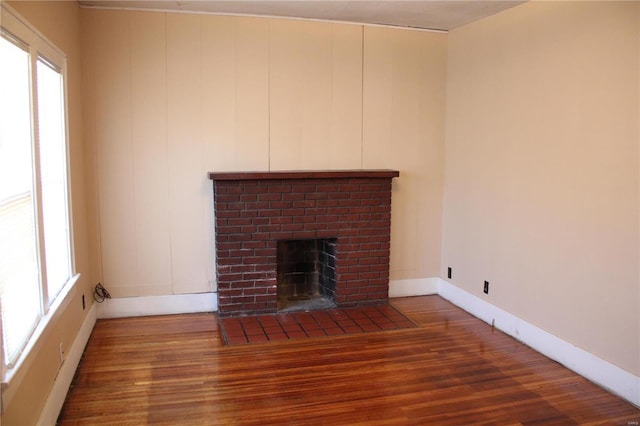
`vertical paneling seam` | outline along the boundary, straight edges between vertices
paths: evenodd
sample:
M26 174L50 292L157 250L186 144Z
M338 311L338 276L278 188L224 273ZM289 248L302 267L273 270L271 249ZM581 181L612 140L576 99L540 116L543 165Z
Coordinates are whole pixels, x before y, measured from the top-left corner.
M169 53L168 49L169 29L168 22L169 16L169 12L164 12L165 52L165 110L166 114L165 125L165 147L167 155L166 170L166 175L167 179L166 183L167 193L167 198L169 206L169 224L169 248L170 270L170 282L171 294L175 294L174 254L173 247L173 237L174 233L173 224L173 219L171 213L172 209L171 206L172 198L170 181L171 181L170 151L169 142L169 76L168 71Z
M234 68L233 72L234 80L234 146L233 170L237 170L236 169L238 162L238 77L237 72L238 66L237 61L238 63L238 17L232 17L233 21L233 31L234 53L233 62Z
M199 15L200 39L200 64L199 68L200 72L200 122L199 126L200 130L200 169L203 179L206 175L205 165L207 161L205 157L206 153L204 131L204 98L203 94L204 84L204 30L203 19L204 15ZM202 253L208 253L208 238L210 238L207 227L208 222L206 219L206 215L203 209L200 209L201 217L201 226L203 238L201 241L202 245ZM211 281L208 273L207 260L205 255L204 259L203 270L206 282L205 285L206 291L210 290L211 286ZM206 207L208 199L206 196L203 201Z
M274 20L270 19L267 22L267 44L266 48L267 60L267 116L268 123L267 128L267 170L271 171L271 102L271 36L271 25Z
M361 24L361 68L360 72L361 88L361 107L360 105L361 113L361 134L360 157L360 168L364 167L364 109L365 105L364 100L365 85L364 83L365 75L364 77L365 69L365 26Z
M133 70L132 66L133 62L132 56L133 56L132 18L132 13L125 12L128 22L128 72L129 94L129 118L130 122L129 131L130 150L131 160L131 180L133 200L133 235L135 259L135 268L134 275L135 279L134 286L139 290L140 283L139 270L138 239L137 206L138 200L136 194L135 163L136 157L134 144L133 113L134 109L133 100Z
M98 257L100 265L100 273L98 277L99 281L104 281L104 265L102 239L101 208L100 189L100 171L98 133L97 105L96 96L96 70L95 57L94 53L96 48L95 31L95 12L92 9L88 14L90 22L89 26L92 32L89 40L90 50L91 53L89 59L91 62L91 97L93 112L93 134L92 134L94 149L95 181L95 188L96 192L95 196L97 216L97 229L98 239L97 243L98 251ZM84 51L83 54L84 61Z
M335 59L334 55L335 53L334 49L335 35L335 24L331 23L330 25L331 31L330 36L331 44L330 63L331 69L330 80L331 78L330 85L331 90L330 92L329 115L328 117L330 122L329 125L329 132L330 142L333 149L330 151L335 152L336 146L336 140L337 138L335 134L334 123L335 93L335 87L334 83L335 79Z

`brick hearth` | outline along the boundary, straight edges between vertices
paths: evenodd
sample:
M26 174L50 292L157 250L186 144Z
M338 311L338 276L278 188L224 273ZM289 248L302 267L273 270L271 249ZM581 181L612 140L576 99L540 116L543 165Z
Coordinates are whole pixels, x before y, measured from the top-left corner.
M345 171L209 173L214 185L216 258L218 290L218 315L221 317L275 313L277 309L276 253L277 241L332 238L336 238L335 302L338 307L360 306L386 303L388 298L391 206L391 182L400 172L389 170L350 170Z

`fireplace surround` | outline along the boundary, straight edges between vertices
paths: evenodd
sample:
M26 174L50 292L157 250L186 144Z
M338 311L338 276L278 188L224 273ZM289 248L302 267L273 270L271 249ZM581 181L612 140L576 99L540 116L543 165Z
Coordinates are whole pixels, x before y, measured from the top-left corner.
M295 299L300 296L301 289L308 290L316 279L321 287L307 291L309 295L321 295L339 307L385 304L388 299L392 178L399 176L399 172L394 170L336 170L332 171L227 172L213 172L208 175L213 182L215 219L216 273L218 288L218 316L223 317L275 313L282 309L282 298ZM278 284L290 287L297 280L302 282L292 294L278 294ZM302 250L309 251L294 267L292 257ZM290 264L278 267L278 258Z

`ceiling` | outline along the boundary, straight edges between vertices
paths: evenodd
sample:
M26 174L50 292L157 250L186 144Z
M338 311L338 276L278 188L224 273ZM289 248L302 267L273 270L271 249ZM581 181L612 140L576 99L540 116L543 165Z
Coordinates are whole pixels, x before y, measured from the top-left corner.
M259 0L230 0L223 1L211 0L80 0L80 4L84 6L118 8L214 13L219 14L250 15L300 18L407 27L446 31L494 14L522 3L522 0L450 0L446 1L436 0L387 0L381 1L359 0L287 0L283 1Z

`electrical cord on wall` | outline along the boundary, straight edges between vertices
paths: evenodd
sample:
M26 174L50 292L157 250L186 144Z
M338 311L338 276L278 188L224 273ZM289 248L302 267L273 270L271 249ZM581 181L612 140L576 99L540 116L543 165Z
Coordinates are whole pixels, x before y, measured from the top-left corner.
M94 292L94 300L99 303L103 303L105 299L111 299L111 295L110 294L101 284L102 283L98 283L95 287Z

